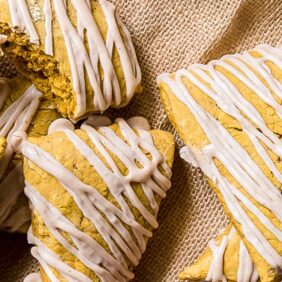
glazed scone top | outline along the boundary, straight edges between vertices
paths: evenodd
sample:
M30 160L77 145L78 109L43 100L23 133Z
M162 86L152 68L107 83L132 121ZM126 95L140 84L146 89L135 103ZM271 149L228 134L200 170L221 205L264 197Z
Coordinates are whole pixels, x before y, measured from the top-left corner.
M62 138L62 133L76 150L72 153L82 155L83 163L76 162L76 166L87 167L89 163L99 176L96 181L104 183L107 187L100 191L94 186L88 185L84 175L70 170L56 158L53 151L50 153L43 149L42 144L37 145L28 141L22 141L22 152L27 160L25 173L26 179L26 185L25 192L32 204L35 214L38 214L50 233L64 249L63 253L57 253L50 249L38 234L38 225L33 221L33 227L29 233L29 241L37 246L32 249L33 255L38 259L45 273L49 279L61 279L65 278L71 281L90 281L94 278L93 273L103 281L126 281L134 277L129 266L136 266L146 248L147 238L151 237L153 229L158 226L156 218L159 207L159 199L166 196L166 192L170 187L170 180L171 172L164 158L155 146L147 121L142 118L134 118L129 120L117 119L115 127L108 127L111 123L108 119L101 117L96 117L87 120L82 126L80 131L75 131L73 126L68 120L58 120L50 126L50 138ZM99 240L84 232L69 219L56 204L52 204L51 199L43 196L46 191L38 191L39 182L27 173L34 171L32 163L56 179L62 188L72 196L72 200L82 213L95 227L101 236ZM61 258L65 252L70 253L91 271L90 273L78 271L79 267L72 267ZM61 231L67 232L68 237L63 237ZM133 185L142 185L138 189ZM171 135L168 139L173 140ZM99 186L97 182L93 185ZM172 151L173 146L169 145Z
M194 65L185 70L179 70L173 75L165 74L158 77L158 83L162 91L171 94L170 99L177 99L182 102L180 106L191 120L182 122L170 111L171 107L165 99L164 103L173 122L176 126L187 146L181 150L182 157L195 166L200 167L209 178L213 182L236 226L241 232L254 261L265 267L257 268L262 281L273 281L282 267L282 230L281 226L282 218L282 196L280 191L282 180L281 167L278 160L282 155L282 142L280 138L282 110L281 102L282 96L282 50L268 45L260 45L253 50L241 54L226 56L219 60L212 61L206 65ZM193 131L187 129L189 124L193 124ZM273 122L266 123L267 118ZM243 146L242 142L248 145Z
M209 271L206 278L206 281L219 282L226 282L227 280L224 274L224 257L229 241L231 241L234 236L236 231L233 226L228 234L224 235L219 245L217 243L214 239L209 242L209 247L213 254L213 259L210 266ZM258 279L258 274L252 261L251 260L247 250L242 240L241 239L239 250L239 265L237 273L236 281L241 282L245 281L246 282L256 282Z
M22 161L19 161L16 165L11 165L15 152L11 145L11 138L15 132L26 134L27 130L39 106L42 97L42 93L35 89L33 85L29 86L23 93L20 91L12 91L7 80L0 78L0 136L6 138L7 142L0 163L0 217L0 228L5 229L11 232L17 230L30 220L28 205L17 201L18 198L23 191L24 187L22 173ZM24 87L27 85L26 81L22 81ZM13 84L18 84L14 80Z
M191 265L185 268L179 275L179 279L184 280L186 279L190 281L201 281L224 282L228 281L247 282L256 282L259 278L254 263L252 262L247 250L242 240L232 224L229 224L225 230L221 231L217 238L209 241L208 246L202 255Z
M68 115L76 120L89 112L104 112L109 106L120 107L126 105L130 100L140 84L141 74L129 32L123 24L115 12L115 7L107 1L103 0L96 1L85 0L81 1L47 0L31 1L27 0L17 1L3 1L3 14L0 19L22 28L29 34L31 42L42 46L46 53L54 57L59 63L59 69L61 73L71 80L75 98L73 114ZM73 105L63 105L68 108Z

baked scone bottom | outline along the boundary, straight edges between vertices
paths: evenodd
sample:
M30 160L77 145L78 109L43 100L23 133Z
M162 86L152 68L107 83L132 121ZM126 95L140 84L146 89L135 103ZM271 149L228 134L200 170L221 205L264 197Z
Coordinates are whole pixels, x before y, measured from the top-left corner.
M0 162L0 229L12 232L17 231L26 232L30 224L30 213L27 202L23 193L24 186L22 168L22 160L20 155L12 148L11 143L12 136L16 131L22 134L39 135L46 133L48 121L53 121L57 116L52 109L46 109L51 105L48 103L41 102L43 95L28 81L20 76L12 80L7 80L0 77L0 134L1 138L5 138L7 142L1 143L2 156Z
M148 238L152 236L152 230L158 226L156 218L159 208L160 200L166 196L166 192L170 187L171 166L174 152L174 143L172 134L157 130L149 131L149 126L146 120L142 118L133 118L127 121L118 118L113 125L105 117L92 117L82 125L80 130L74 130L73 126L69 121L61 119L54 122L51 126L49 135L41 138L32 138L22 143L22 152L25 157L24 169L26 185L25 192L30 200L33 212L31 228L28 235L30 243L36 245L32 249L32 253L38 260L42 269L41 274L43 281L62 281L66 279L70 281L126 281L133 278L132 268L137 265L142 254L145 250Z
M212 239L209 243L208 246L204 252L191 266L187 267L178 275L181 280L202 281L247 281L254 282L258 281L258 274L245 246L243 242L233 226L230 224L216 239Z
M4 52L13 59L18 68L42 91L55 102L62 115L75 120L87 115L91 112L103 112L110 107L121 107L127 105L134 93L140 91L141 73L129 32L116 13L114 5L105 0L93 1L95 0L86 1L42 0L34 2L26 0L22 1L5 1L0 1L3 12L0 16L0 22L7 23L12 27L17 27L21 29L11 29L4 24L0 24L0 32L8 36L7 41L3 46ZM21 33L22 29L27 33L29 40Z
M282 266L282 198L281 193L282 169L280 161L282 144L280 137L282 125L281 119L282 115L281 99L282 79L282 57L281 49L265 45L260 45L253 50L236 55L226 56L219 60L212 61L206 65L194 65L185 70L180 70L173 74L166 74L159 76L158 81L164 106L170 119L187 146L182 149L181 154L183 158L196 167L200 167L207 177L212 187L216 192L226 211L242 238L255 264L261 280L266 281L275 281L280 278Z

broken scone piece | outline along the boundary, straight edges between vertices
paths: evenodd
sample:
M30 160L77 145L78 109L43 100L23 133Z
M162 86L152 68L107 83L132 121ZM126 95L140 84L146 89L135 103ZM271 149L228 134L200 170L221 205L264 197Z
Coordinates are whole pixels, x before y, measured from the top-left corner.
M114 5L105 0L93 0L81 1L67 0L12 1L0 0L1 11L0 18L0 33L7 36L6 41L2 46L4 53L13 60L19 70L33 82L39 90L55 104L63 116L76 120L86 116L93 112L103 112L110 107L121 107L128 104L135 92L140 92L141 73L129 32L116 13ZM14 30L10 27L19 27Z
M193 165L202 169L212 187L218 196L233 224L240 235L263 282L280 281L282 265L282 197L281 193L282 173L282 142L281 138L282 132L282 49L266 45L261 45L252 50L241 54L225 56L219 60L212 61L206 65L197 64L172 74L162 74L158 79L162 101L168 116L186 145L181 152L182 157Z
M22 170L22 156L16 152L11 143L11 138L15 132L30 136L39 136L47 134L48 127L52 121L59 117L58 113L51 104L43 99L43 95L27 80L20 76L16 78L9 80L0 77L0 147L2 156L0 160L0 229L11 232L17 231L26 232L30 224L30 213L27 200L23 192L24 184Z
M29 242L35 245L32 249L33 256L37 258L41 267L41 277L43 281L127 281L133 278L132 268L137 265L146 248L148 238L152 236L152 230L158 227L157 216L161 199L165 197L170 185L171 169L174 153L174 140L172 134L159 130L150 130L149 124L144 118L136 117L126 121L120 118L112 124L109 119L99 116L91 116L77 131L68 120L58 119L50 127L48 136L37 138L31 138L22 141L22 151L24 158L25 193L29 198L32 209L32 225L28 234ZM13 140L17 143L23 138L15 136Z
M230 224L217 238L210 241L207 248L201 256L190 266L185 268L179 275L179 279L183 280L198 281L210 281L217 282L221 281L223 282L227 281L238 282L254 282L258 281L258 274L245 246L243 242L234 227Z

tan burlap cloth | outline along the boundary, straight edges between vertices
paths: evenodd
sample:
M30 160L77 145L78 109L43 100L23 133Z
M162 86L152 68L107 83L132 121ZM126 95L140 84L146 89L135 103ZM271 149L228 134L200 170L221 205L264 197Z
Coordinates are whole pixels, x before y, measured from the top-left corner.
M253 47L259 43L282 44L282 0L276 0L166 0L115 0L121 18L130 30L142 70L144 91L142 95L136 96L129 106L115 114L126 117L134 115L142 115L148 118L153 127L173 131L160 103L155 80L158 74L175 70L197 62L203 63L228 53L232 53ZM200 172L186 165L179 157L177 147L172 180L172 188L163 203L159 215L160 226L151 240L140 264L136 270L136 281L143 282L177 281L177 275L184 266L191 263L203 250L209 239L228 223L211 189L206 185ZM24 276L38 266L29 254L29 249L24 235L0 234L0 282L11 282L22 281ZM11 75L12 68L5 68L5 63L0 64L1 72L5 75ZM178 145L182 144L176 136Z

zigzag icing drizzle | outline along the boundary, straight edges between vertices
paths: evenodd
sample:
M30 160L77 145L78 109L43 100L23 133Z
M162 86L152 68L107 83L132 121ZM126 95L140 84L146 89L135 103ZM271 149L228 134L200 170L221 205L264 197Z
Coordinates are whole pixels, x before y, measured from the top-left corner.
M30 216L28 208L23 206L11 215L11 211L18 197L23 191L24 186L22 172L22 162L21 162L3 178L5 172L12 157L15 152L11 145L11 140L14 133L17 132L25 135L31 121L39 106L42 93L36 90L34 86L30 86L20 98L19 98L7 108L2 113L0 117L0 136L7 138L7 145L0 163L0 177L1 181L0 186L0 228L15 231L26 222L30 220ZM10 89L8 84L4 79L0 79L0 108L1 110L6 100L10 94Z
M242 240L240 241L239 260L239 267L237 275L237 281L240 282L246 282L251 281L249 282L254 282L258 281L259 278L258 273L253 262L251 261L250 256L247 249Z
M242 207L240 202L256 216L261 222L278 240L282 241L282 232L241 192L226 179L219 171L214 162L214 158L218 159L249 195L261 205L269 209L278 220L282 221L282 196L279 191L266 176L246 151L213 116L197 103L182 81L185 77L216 102L219 108L240 122L242 129L249 137L259 155L278 180L282 183L282 175L269 156L262 144L269 148L278 156L282 156L282 141L267 126L256 108L244 98L232 83L214 67L221 66L234 75L253 91L257 96L274 109L278 116L282 118L282 108L275 97L282 98L282 84L274 78L265 61L271 61L282 70L282 50L266 45L262 45L254 48L262 57L256 58L245 52L241 55L224 56L221 60L212 61L207 65L194 65L187 69L177 71L174 79L168 74L160 75L157 83L166 83L170 88L176 97L186 105L199 123L211 143L200 150L186 146L181 151L182 157L195 166L200 168L217 186L221 193L228 208L235 218L241 225L244 236L267 262L274 267L282 268L282 257L267 240ZM272 92L260 81L257 73L265 79ZM209 84L210 88L205 85L203 81Z
M171 172L164 159L154 145L151 134L142 128L148 129L149 125L146 120L139 118L132 119L127 122L122 119L116 119L125 141L118 137L114 131L104 125L109 125L109 120L101 117L93 117L83 124L81 128L85 131L92 142L102 155L107 164L107 167L96 154L74 131L73 125L67 120L59 119L50 126L50 133L57 131L63 131L79 152L93 167L102 178L111 193L119 204L120 208L118 208L101 195L95 188L85 184L52 156L41 148L24 140L22 144L22 152L25 157L56 178L60 184L70 193L85 217L92 222L110 248L111 254L109 253L91 237L81 231L54 206L38 193L30 184L26 183L25 193L29 198L33 207L40 215L44 223L51 233L66 250L75 256L86 266L94 272L103 281L126 281L133 278L133 274L128 268L127 260L133 265L137 265L142 254L146 247L145 237L150 237L153 233L141 225L136 221L124 197L124 195L154 229L158 226L156 218L158 211L158 205L155 198L156 194L163 198L170 187L170 180ZM71 281L91 281L84 275L74 270L68 271L66 263L50 250L32 234L30 229L29 234L29 242L36 245L33 249L33 254L39 261L51 281L58 281L48 266L53 267L64 277ZM140 183L154 213L148 210L139 199L130 183ZM118 157L126 167L128 172L123 176L108 151ZM72 240L72 244L62 236L61 231L67 232ZM133 232L134 238L123 225L129 225ZM160 165L165 172L165 177L159 170ZM132 129L137 129L138 136ZM150 154L151 158L147 157L146 152ZM99 126L99 131L93 127Z
M213 259L211 263L209 271L207 276L206 281L219 282L219 281L223 282L227 281L223 271L224 264L224 257L228 243L232 238L236 232L234 228L232 228L229 233L229 234L224 236L221 241L219 246L215 240L211 240L209 243L209 247L213 254ZM242 282L256 282L258 279L258 274L254 265L250 258L249 254L242 240L240 241L239 260L239 266L237 274L237 280L235 281Z
M39 44L39 37L31 17L25 0L16 0L18 1L12 0L8 0L9 8L11 12L11 18L13 26L18 26L24 28L29 35L30 37L30 42L32 43Z
M77 118L83 116L86 111L86 102L85 75L87 74L89 81L94 92L94 110L102 112L112 105L119 107L126 105L132 97L136 88L140 84L141 78L141 73L129 32L115 13L115 7L107 1L103 0L98 1L104 13L108 29L105 43L91 10L91 1L87 0L76 1L70 0L77 14L77 28L73 25L69 17L65 0L45 0L43 12L45 19L45 52L50 55L53 55L53 40L52 27L53 15L58 20L65 42L71 68L73 88L76 94L76 98L77 106L75 116ZM13 25L20 26L26 30L30 37L31 43L39 43L39 38L32 18L28 10L28 6L26 0L15 1L9 0L9 6ZM123 71L126 84L126 100L122 102L121 90L115 70L112 61L114 46L117 48L119 55ZM103 71L103 85L102 79L99 73L99 63ZM89 45L89 52L85 46L84 37L86 37ZM124 40L119 31L121 28L124 38ZM54 10L52 13L52 6Z

